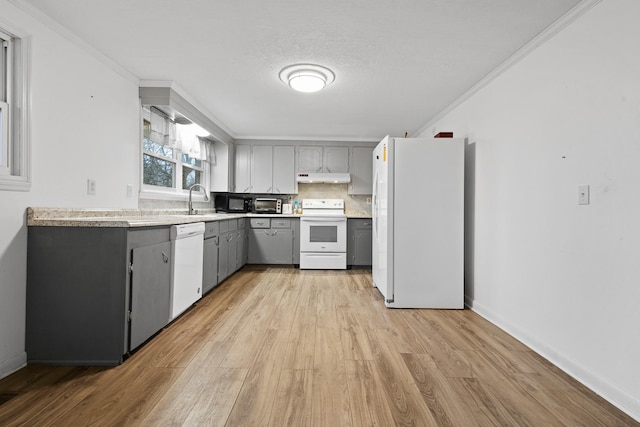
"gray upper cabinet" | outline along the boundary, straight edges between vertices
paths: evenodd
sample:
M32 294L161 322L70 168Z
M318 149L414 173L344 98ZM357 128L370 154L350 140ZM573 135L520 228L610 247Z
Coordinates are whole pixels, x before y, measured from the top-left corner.
M232 144L227 144L217 141L213 143L214 162L211 166L211 173L210 190L213 192L234 192L235 174L235 164L234 160L235 156L235 146Z
M298 146L298 164L297 171L300 173L313 173L322 171L323 153L322 147L316 146Z
M295 146L252 145L240 144L236 148L236 159L235 163L236 169L236 192L260 194L293 194L297 192L295 169Z
M345 146L346 147L324 147L323 152L323 172L336 173L344 173L349 172L349 148Z
M352 147L351 150L349 170L351 174L351 181L348 187L348 194L355 195L367 195L372 194L373 181L372 174L372 167L373 161L372 159L373 147Z
M251 193L273 193L273 147L266 145L255 145L251 147Z
M298 165L297 172L302 173L328 172L337 173L335 172L345 173L349 171L349 148L345 146L341 147L304 146L303 146L298 146Z
M292 194L297 193L295 165L295 146L273 146L273 193L278 194Z
M252 193L251 184L251 146L247 145L238 145L235 149L235 192L240 193Z

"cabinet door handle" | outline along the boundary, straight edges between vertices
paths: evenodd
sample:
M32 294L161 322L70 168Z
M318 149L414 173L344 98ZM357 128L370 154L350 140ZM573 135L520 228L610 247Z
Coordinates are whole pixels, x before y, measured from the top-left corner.
M244 193L245 192L249 192L247 191L251 188L249 187L245 188L242 192Z
M162 254L162 258L164 263L168 263L169 259L169 258L163 251Z
M270 187L266 190L267 193L272 191L273 186L272 188L272 186Z
M276 236L278 232L277 228L276 230L274 230L272 235L270 236Z
M216 246L219 246L219 236L215 236L214 238L214 242Z

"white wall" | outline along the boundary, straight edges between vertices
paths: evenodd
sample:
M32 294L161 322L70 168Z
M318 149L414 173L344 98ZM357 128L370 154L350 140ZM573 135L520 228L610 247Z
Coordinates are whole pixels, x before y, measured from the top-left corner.
M114 208L137 207L137 194L139 183L139 111L138 86L134 79L123 77L85 51L61 37L5 0L0 0L0 27L30 35L32 40L31 72L32 94L31 100L32 188L30 192L0 191L0 378L14 371L25 363L25 310L27 233L25 211L28 206L106 207ZM92 197L86 194L86 178L96 179L98 193ZM134 184L134 197L127 197L126 184Z
M428 125L423 137L435 131L453 131L456 137L468 137L469 171L476 174L468 178L469 238L466 295L474 310L503 327L640 421L640 193L640 26L636 23L640 13L640 2L633 0L605 0L436 122ZM591 185L591 205L577 206L578 185Z

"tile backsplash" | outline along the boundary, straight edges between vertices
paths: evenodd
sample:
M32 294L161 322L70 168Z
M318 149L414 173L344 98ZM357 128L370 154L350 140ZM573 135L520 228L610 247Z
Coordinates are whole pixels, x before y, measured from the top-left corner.
M290 195L292 201L296 200L300 201L306 198L320 198L345 199L345 212L349 215L359 215L364 216L371 215L371 203L367 203L367 199L371 199L371 195L348 195L348 184L327 184L317 183L313 184L309 183L298 183L298 195Z
M298 200L300 202L306 198L320 198L345 199L345 211L347 215L366 216L371 216L371 204L366 201L371 199L371 195L348 195L348 184L326 184L322 183L308 184L300 183L298 186L298 194L275 196L283 198L285 202ZM152 200L154 199L139 199L139 208L144 209L187 209L187 201ZM213 209L213 202L194 202L194 208L199 209Z

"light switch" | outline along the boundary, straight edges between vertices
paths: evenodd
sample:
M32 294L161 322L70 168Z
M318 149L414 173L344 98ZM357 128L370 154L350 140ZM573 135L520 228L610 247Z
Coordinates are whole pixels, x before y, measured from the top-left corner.
M578 204L581 205L589 205L590 203L589 190L589 185L583 185L578 187Z

